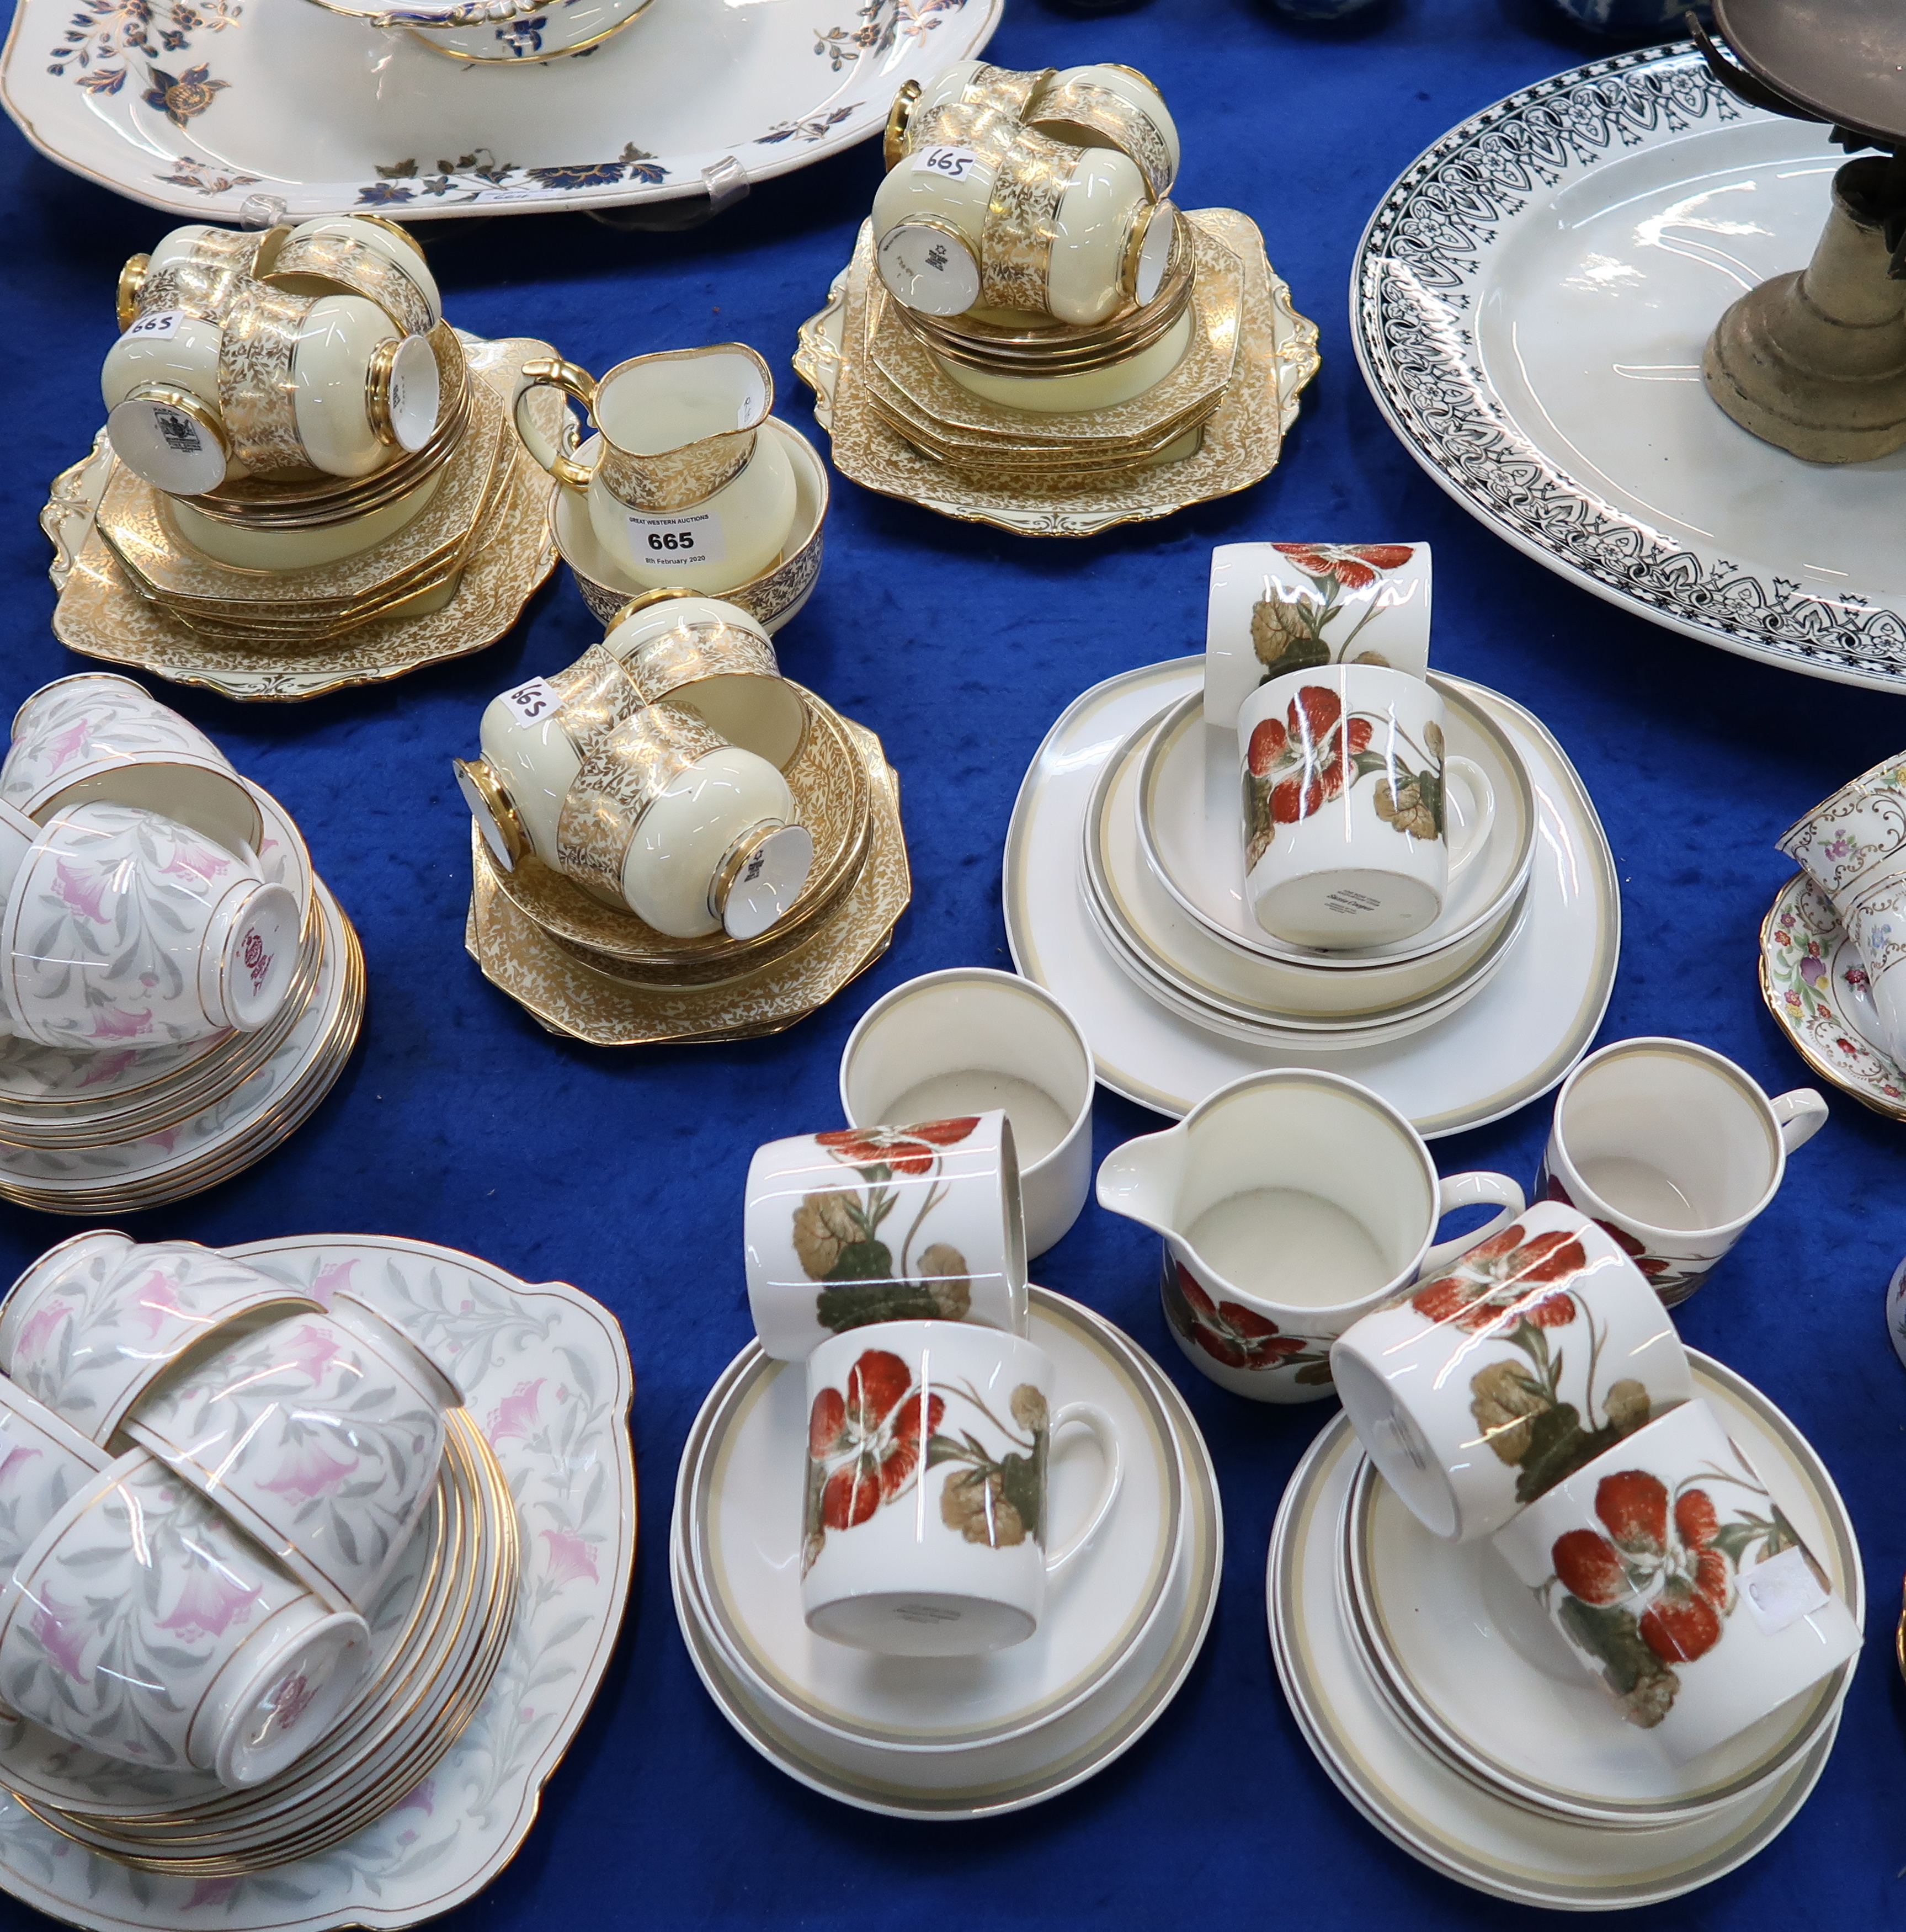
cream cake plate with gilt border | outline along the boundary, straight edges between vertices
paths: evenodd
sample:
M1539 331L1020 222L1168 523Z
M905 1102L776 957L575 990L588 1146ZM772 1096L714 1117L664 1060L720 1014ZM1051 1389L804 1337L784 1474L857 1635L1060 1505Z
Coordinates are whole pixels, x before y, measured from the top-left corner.
M1284 1694L1306 1741L1337 1790L1377 1831L1431 1869L1475 1890L1529 1906L1578 1911L1631 1909L1680 1896L1723 1876L1755 1855L1791 1822L1823 1772L1838 1729L1838 1712L1791 1769L1689 1820L1651 1830L1624 1830L1537 1814L1458 1773L1430 1751L1383 1698L1346 1614L1341 1516L1364 1458L1346 1418L1340 1414L1323 1428L1290 1478L1273 1528L1267 1567L1267 1608L1273 1654ZM1830 1479L1793 1424L1760 1392L1718 1362L1690 1349L1696 1384L1832 1574L1835 1586L1857 1613L1864 1602L1859 1554ZM1513 1671L1503 1681L1512 1695L1522 1684Z
M547 524L548 477L518 445L514 449L487 540L479 530L455 596L441 610L422 615L383 616L326 640L280 646L209 638L137 595L95 525L95 515L117 466L101 434L90 454L57 477L40 520L56 553L50 573L61 595L53 618L55 633L71 650L243 700L300 700L355 685L384 682L430 664L480 650L506 635L556 562L557 552ZM530 338L485 339L463 336L470 368L505 400L523 362L554 353L548 344ZM526 404L550 434L560 430L563 401L554 390L538 390ZM346 559L337 567L341 590L357 560Z
M331 1851L254 1876L204 1879L134 1871L61 1838L11 1798L0 1797L0 1888L55 1919L95 1932L331 1932L331 1928L406 1928L445 1912L482 1891L511 1860L534 1822L542 1787L574 1737L606 1668L626 1601L637 1536L637 1496L627 1416L633 1383L626 1344L614 1316L591 1298L562 1282L529 1285L482 1259L425 1243L371 1235L320 1234L253 1243L226 1251L323 1301L344 1286L368 1300L449 1372L508 1478L519 1516L522 1564L513 1628L496 1676L476 1714L431 1776L378 1820Z
M491 982L521 1005L551 1033L599 1046L713 1042L755 1037L782 1031L810 1015L882 954L911 896L911 878L899 812L898 776L886 764L879 740L863 727L842 720L868 770L874 808L869 848L856 881L810 937L788 953L728 980L675 987L631 981L589 963L534 922L503 893L482 836L472 827L473 897L466 926L465 948Z
M826 308L802 326L794 366L816 393L815 418L833 436L834 464L841 473L875 491L916 502L955 519L983 522L1025 536L1087 536L1123 523L1148 520L1244 489L1265 476L1279 460L1283 438L1297 416L1299 394L1319 367L1316 326L1293 310L1287 285L1271 269L1257 226L1237 211L1211 208L1189 215L1206 241L1221 242L1241 266L1241 292L1238 304L1200 304L1199 320L1215 330L1237 329L1232 376L1193 454L1111 476L997 478L950 469L906 442L873 407L863 347L873 261L870 227L863 225L851 262L834 280ZM1229 358L1233 345L1214 341L1214 350Z
M555 0L494 25L493 55L480 61L447 59L419 34L386 32L296 0L154 0L75 10L71 0L21 0L0 63L0 101L34 146L63 167L181 219L237 224L248 200L270 197L289 220L365 211L428 218L617 208L696 197L725 205L756 182L801 169L883 132L896 92L981 50L998 20L1001 0L756 0L746 7L656 0L623 32L568 58L548 57L550 16L588 0Z
M1831 902L1805 872L1799 872L1783 884L1760 929L1759 980L1765 1004L1812 1072L1875 1112L1894 1120L1906 1120L1906 1072L1891 1056L1871 998L1865 965Z

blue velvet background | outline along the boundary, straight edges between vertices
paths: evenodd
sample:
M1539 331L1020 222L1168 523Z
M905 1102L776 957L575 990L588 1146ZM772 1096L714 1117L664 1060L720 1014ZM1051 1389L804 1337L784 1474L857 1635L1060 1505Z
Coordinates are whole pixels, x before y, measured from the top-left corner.
M663 1544L679 1447L706 1388L749 1334L738 1246L740 1190L751 1149L767 1137L837 1124L837 1053L866 1004L908 976L961 962L1006 965L998 857L1019 776L1053 717L1080 690L1116 671L1200 646L1208 550L1244 538L1429 538L1437 549L1436 661L1529 704L1560 736L1597 800L1621 869L1626 943L1604 1038L1676 1033L1721 1048L1776 1091L1806 1077L1760 1005L1754 935L1785 865L1772 839L1842 778L1906 742L1906 704L1738 660L1615 612L1490 538L1424 478L1368 401L1346 334L1346 272L1368 208L1420 148L1488 100L1600 50L1534 0L1394 0L1346 29L1295 26L1256 0L1166 0L1096 22L1013 0L991 51L1010 66L1121 58L1159 80L1185 133L1184 205L1235 204L1257 218L1300 309L1320 322L1324 364L1274 476L1244 495L1089 542L1030 542L959 525L838 483L818 591L779 641L787 668L880 733L901 776L916 894L888 955L818 1015L779 1039L728 1047L604 1052L556 1042L484 982L462 950L467 831L448 772L496 690L568 664L596 634L572 585L553 583L509 639L475 659L304 706L248 706L160 687L289 806L367 946L372 990L362 1046L318 1115L275 1157L212 1194L126 1223L135 1234L229 1243L298 1230L389 1230L474 1250L532 1280L561 1276L602 1298L624 1321L638 1377L634 1419L645 1532L623 1645L524 1850L461 1924L921 1923L975 1928L1067 1922L1503 1927L1529 1916L1430 1874L1361 1823L1314 1763L1278 1693L1265 1640L1262 1576L1268 1529L1286 1474L1328 1409L1262 1408L1224 1395L1183 1363L1160 1317L1150 1238L1093 1207L1038 1273L1124 1324L1184 1388L1217 1457L1227 1519L1226 1578L1211 1641L1174 1707L1124 1760L1058 1802L986 1825L911 1825L866 1816L806 1792L762 1762L727 1728L692 1674L669 1604ZM1717 1278L1680 1313L1685 1334L1762 1385L1814 1439L1851 1502L1868 1566L1871 1636L1832 1764L1798 1821L1745 1870L1630 1922L1688 1927L1871 1925L1898 1913L1906 1832L1898 1795L1906 1697L1891 1660L1895 1577L1906 1532L1906 1381L1885 1340L1881 1294L1906 1240L1901 1129L1835 1096L1832 1119ZM775 364L783 412L824 446L786 358L846 252L879 176L870 146L769 184L714 226L675 238L616 234L578 215L439 225L428 241L452 319L482 333L536 332L596 369L638 351L739 337ZM0 135L8 243L0 326L14 373L0 494L0 712L76 662L53 643L38 511L45 482L91 440L118 265L170 224L38 158L9 126ZM1440 1166L1533 1173L1548 1116L1545 1103L1435 1148ZM69 1228L58 1220L0 1208L0 1280ZM1102 1094L1098 1150L1160 1122Z

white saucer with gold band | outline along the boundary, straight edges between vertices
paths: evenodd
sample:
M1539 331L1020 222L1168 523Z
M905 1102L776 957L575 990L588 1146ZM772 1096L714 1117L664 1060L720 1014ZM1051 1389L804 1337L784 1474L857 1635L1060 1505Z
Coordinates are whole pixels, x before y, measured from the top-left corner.
M771 1362L751 1342L716 1384L690 1432L680 1468L671 1537L671 1573L678 1618L695 1666L720 1711L750 1745L800 1783L859 1808L923 1820L986 1816L1038 1803L1082 1780L1130 1748L1168 1705L1199 1651L1214 1605L1223 1534L1214 1471L1189 1408L1154 1362L1105 1318L1065 1297L1033 1287L1031 1335L1055 1362L1058 1398L1093 1401L1112 1416L1125 1451L1124 1484L1116 1507L1050 1597L1038 1632L1023 1643L985 1658L912 1660L898 1673L883 1659L812 1636L802 1618L800 1572L806 1416L802 1365ZM1099 1477L1090 1449L1073 1456L1069 1438L1051 1465L1052 1517L1059 1531L1084 1511Z
M1538 1638L1560 1646L1546 1624L1531 1625L1519 1582L1492 1577L1487 1545L1424 1546L1431 1542L1402 1509L1369 1495L1364 1459L1346 1417L1323 1429L1290 1478L1271 1534L1266 1587L1271 1643L1281 1684L1307 1742L1337 1787L1379 1832L1429 1867L1475 1889L1526 1906L1580 1911L1636 1907L1682 1895L1739 1867L1789 1824L1820 1776L1835 1736L1849 1672L1792 1702L1739 1739L1676 1773L1634 1732L1566 1652L1554 1659ZM1777 1502L1857 1616L1863 1608L1863 1574L1850 1521L1824 1467L1791 1422L1752 1386L1712 1359L1689 1350L1699 1390L1768 1481ZM1346 1536L1354 1532L1377 1573L1358 1582L1348 1577ZM1374 1639L1359 1620L1358 1603L1375 1607L1385 1630Z

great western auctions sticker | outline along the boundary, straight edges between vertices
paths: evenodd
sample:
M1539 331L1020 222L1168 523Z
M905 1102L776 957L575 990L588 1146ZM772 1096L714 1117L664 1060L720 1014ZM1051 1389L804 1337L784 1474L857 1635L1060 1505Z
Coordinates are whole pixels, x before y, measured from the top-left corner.
M161 310L140 317L124 332L122 340L156 340L169 339L176 335L185 316L182 310Z
M669 515L647 515L632 512L626 513L631 543L635 554L646 563L676 564L686 566L725 562L725 548L720 524L712 513L703 510Z
M920 150L912 158L911 171L935 175L948 179L964 180L979 160L977 152L971 148L947 145L931 145Z

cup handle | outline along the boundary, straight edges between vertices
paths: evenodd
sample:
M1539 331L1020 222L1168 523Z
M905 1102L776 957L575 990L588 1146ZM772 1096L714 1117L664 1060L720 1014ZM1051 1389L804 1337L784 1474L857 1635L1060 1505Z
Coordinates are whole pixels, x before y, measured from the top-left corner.
M1475 761L1459 754L1448 754L1442 762L1445 794L1445 821L1447 836L1450 821L1447 809L1447 786L1453 773L1470 795L1471 805L1460 840L1451 838L1448 875L1452 880L1487 847L1496 806L1493 787L1487 773Z
M1115 1504L1122 1485L1122 1454L1118 1433L1109 1416L1095 1404L1080 1402L1064 1405L1051 1419L1049 1444L1061 1429L1075 1422L1085 1426L1094 1436L1103 1462L1104 1474L1100 1492L1083 1525L1045 1561L1048 1578L1055 1575L1075 1556L1097 1531Z
M517 434L533 458L560 482L578 489L587 489L593 472L574 460L579 439L575 422L566 414L565 438L560 446L524 414L523 405L532 391L540 386L555 387L578 402L586 412L593 410L596 385L586 370L561 358L536 358L522 364L511 408Z
M1791 1154L1805 1144L1826 1124L1829 1114L1827 1103L1815 1089L1803 1088L1790 1090L1772 1099L1770 1103L1786 1153Z
M1513 1179L1499 1173L1478 1170L1443 1178L1439 1184L1437 1219L1458 1208L1490 1202L1502 1203L1501 1210L1488 1222L1451 1240L1432 1246L1426 1252L1418 1269L1418 1278L1439 1270L1447 1262L1487 1238L1524 1210L1526 1204L1523 1190Z

